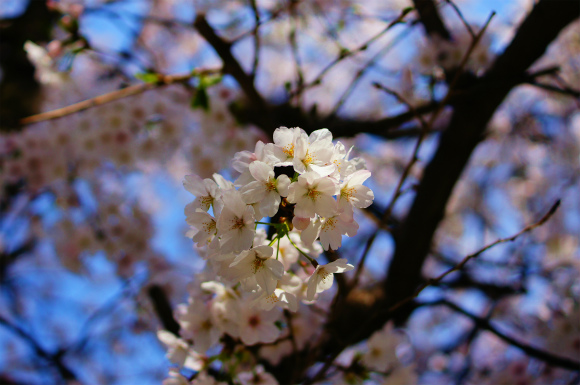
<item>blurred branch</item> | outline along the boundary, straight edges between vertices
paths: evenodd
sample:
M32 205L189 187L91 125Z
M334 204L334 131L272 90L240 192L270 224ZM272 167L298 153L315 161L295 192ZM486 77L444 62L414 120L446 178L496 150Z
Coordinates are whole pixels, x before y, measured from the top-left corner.
M31 115L38 111L40 106L41 88L35 77L35 67L29 60L24 47L25 42L29 40L36 43L48 41L50 37L50 33L56 14L48 9L46 1L29 1L23 14L13 19L2 19L0 25L0 70L2 74L0 78L0 130L13 130L18 129L18 121L25 116Z
M28 333L18 326L13 324L4 317L0 316L0 325L2 325L6 328L11 331L29 344L38 356L46 360L56 368L63 379L68 380L76 380L76 376L62 361L62 352L60 350L53 354L48 352L40 346L38 342Z
M86 110L93 107L109 103L124 98L142 93L146 91L165 86L178 83L186 83L191 79L197 76L220 73L222 69L202 69L200 70L194 70L188 74L170 75L164 75L158 74L158 81L150 83L142 83L114 91L61 108L46 112L34 115L21 119L20 124L24 125L60 118L68 115Z
M388 25L375 35L359 46L351 50L341 50L335 59L325 66L313 80L303 86L296 89L290 92L291 97L301 93L308 89L321 84L323 78L327 72L339 63L346 58L361 52L367 50L369 46L380 38L394 26L402 22L408 13L412 11L412 8L405 8L396 19L388 24Z
M475 85L454 102L454 113L448 126L441 136L440 142L434 156L425 169L412 206L400 230L395 233L395 251L388 274L381 287L354 288L340 306L334 308L325 327L328 332L310 349L309 356L317 352L332 360L347 346L368 337L396 314L399 321L406 319L412 310L410 306L401 307L394 312L388 311L401 301L413 295L422 282L421 269L431 246L434 233L444 215L446 205L456 183L468 161L472 152L482 139L489 120L511 90L522 81L526 71L545 51L548 45L556 38L560 31L578 17L580 12L575 1L560 1L540 0L524 21L510 44L485 75L477 80ZM282 362L274 373L280 379L304 376L305 367L296 367L291 356ZM313 382L324 375L323 370L309 380ZM449 95L449 101L458 95Z
M252 9L254 14L254 20L255 24L253 32L254 42L254 56L251 74L251 78L255 78L257 71L259 63L260 43L260 36L259 32L260 22L260 16L256 0L249 0Z
M148 290L148 294L154 306L156 312L165 330L170 332L177 336L179 336L180 325L176 321L173 315L172 307L165 293L161 287L157 285L152 285Z
M217 35L213 28L208 23L204 15L200 14L196 18L194 22L194 27L213 48L223 61L223 72L232 75L238 83L248 98L254 110L263 111L267 111L267 104L263 98L258 92L254 86L253 77L247 74L233 55L231 51L232 44L227 42ZM263 114L262 119L266 119L267 114Z
M451 5L464 25L466 29L472 38L472 39L476 39L476 35L471 27L467 21L464 17L461 11L457 5L451 0L445 0L447 3Z
M536 81L530 80L525 83L545 90L558 93L564 95L570 96L576 99L580 98L580 90L573 89L568 87L561 88L550 84L540 83Z
M36 243L36 239L32 238L25 242L17 248L9 252L3 251L0 255L0 283L3 282L6 276L6 273L11 264L13 263L21 256L28 253L33 250Z
M545 51L547 47L557 36L562 29L578 17L579 10L576 2L541 0L523 22L511 43L484 76L480 79L470 92L463 94L461 99L454 103L455 109L449 125L441 136L440 142L435 154L425 169L413 203L409 212L395 239L395 250L385 283L385 291L390 294L388 301L389 307L414 294L421 281L421 269L431 246L434 233L444 215L446 205L455 185L475 148L484 137L484 133L488 123L496 110L511 90L520 82L526 71Z
M402 300L390 307L388 311L391 312L408 303L418 296L426 287L437 284L450 274L463 268L466 263L482 254L484 252L500 244L514 241L520 236L544 224L556 211L560 204L560 200L557 200L543 217L536 222L527 226L517 233L509 237L498 239L475 252L465 257L462 261L435 278L428 279L427 281L422 284L415 290L414 294Z
M558 367L573 371L580 371L580 362L576 361L547 352L534 347L517 340L516 339L505 334L492 325L489 320L475 315L463 309L454 303L446 300L442 300L428 304L431 305L443 305L471 319L479 329L487 330L506 342L511 345L519 348L529 356L540 360L552 366Z
M444 24L440 16L434 1L430 0L413 0L413 3L419 15L421 22L425 28L427 34L432 35L437 34L441 37L446 40L450 40L451 36L448 30Z

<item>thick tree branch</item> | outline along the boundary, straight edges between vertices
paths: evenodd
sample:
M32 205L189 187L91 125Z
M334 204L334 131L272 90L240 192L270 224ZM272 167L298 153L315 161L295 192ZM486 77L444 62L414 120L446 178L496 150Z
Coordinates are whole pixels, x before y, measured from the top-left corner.
M388 302L389 306L413 294L421 280L420 272L424 261L430 248L434 233L444 214L445 207L454 187L469 159L472 152L484 136L485 128L496 110L510 91L525 75L525 70L537 60L562 29L578 17L579 9L576 1L561 1L541 0L521 26L512 42L471 92L464 95L461 101L456 102L453 116L447 129L442 135L436 154L426 168L416 196L408 215L396 239L395 253L388 274L385 286L386 292L390 294Z
M440 16L434 1L430 0L413 0L414 5L416 9L419 14L421 22L425 28L426 32L430 35L437 34L444 39L449 40L451 36L448 30L444 24Z
M327 326L328 338L321 337L310 350L307 357L336 357L344 347L368 337L392 316L388 309L407 297L412 296L421 282L421 268L430 248L434 232L443 217L444 211L454 186L478 143L483 139L486 126L496 110L508 94L526 75L525 71L541 56L563 28L577 18L580 11L576 1L561 1L541 0L522 24L512 42L487 73L478 82L474 88L462 93L460 98L454 101L454 112L449 126L443 133L436 153L426 169L410 211L400 230L395 233L396 247L387 278L382 287L374 287L370 289L354 288L343 302L334 307ZM274 372L280 380L294 379L303 380L305 365L296 365L296 360L291 356L281 363ZM398 309L397 314L402 313L405 320L409 310L406 306ZM363 327L360 320L365 320Z
M148 294L154 306L156 312L165 330L170 332L179 337L180 326L179 325L173 316L173 313L171 305L165 293L161 287L156 285L152 285L148 290Z
M233 76L240 86L249 100L253 110L263 112L268 110L266 102L256 89L254 85L253 77L245 72L238 61L233 55L231 51L231 43L227 42L217 35L213 28L209 24L202 13L195 18L194 27L214 49L223 61L224 72ZM261 119L266 119L268 114L263 114Z

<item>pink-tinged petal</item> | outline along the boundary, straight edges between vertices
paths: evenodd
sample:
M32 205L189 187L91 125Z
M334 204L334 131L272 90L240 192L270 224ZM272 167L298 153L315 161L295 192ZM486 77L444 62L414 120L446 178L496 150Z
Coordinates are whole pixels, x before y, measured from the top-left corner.
M220 189L216 182L211 179L207 178L203 180L203 184L204 184L206 190L211 197L216 197L220 195Z
M280 195L274 191L272 191L263 197L259 202L260 212L269 217L273 217L278 211L281 200Z
M353 197L356 199L353 199L353 206L360 208L364 208L369 207L372 203L374 199L374 194L371 189L365 186L359 185L355 190Z
M194 174L190 175L186 175L184 179L183 184L184 188L195 196L203 196L207 194L202 178Z
M298 309L298 301L295 295L291 293L286 292L282 292L279 297L280 301L281 301L287 304L289 310L295 313Z
M316 207L315 202L309 199L301 199L297 204L294 209L294 214L301 217L314 217L316 212Z
M337 192L337 186L330 178L324 177L319 180L317 185L316 190L322 193L322 194L329 195L331 196L336 194Z
M310 169L318 174L322 177L325 177L333 173L336 169L336 165L332 164L324 166L314 165L316 164L310 164Z
M283 197L289 196L288 195L289 191L289 187L291 182L290 178L286 175L280 175L277 179L277 189L279 194Z
M347 263L347 259L343 258L341 258L324 266L327 270L329 272L336 273L340 273L354 269L354 266Z
M341 245L342 234L334 229L326 231L322 231L320 235L320 241L324 249L324 250L328 250L330 245L333 250L337 250Z
M318 141L329 142L331 146L332 144L332 134L328 129L324 128L322 129L316 130L311 133L309 137L310 144Z
M259 181L253 181L239 189L238 191L242 194L242 198L246 204L250 204L258 202L262 200L266 196L267 191L263 182Z
M263 343L271 343L277 340L280 334L280 330L272 323L270 325L270 323L265 325L264 326L261 330L260 338L259 341Z
M277 281L274 278L266 269L262 269L255 274L255 278L258 284L266 293L266 295L271 295L276 288Z
M281 279L284 273L284 268L283 264L279 261L275 259L270 258L264 262L265 265L272 273L277 279Z
M274 250L273 247L265 245L254 247L253 250L259 258L264 259L270 258L273 254Z
M265 163L260 161L254 161L249 165L249 169L251 174L257 181L266 182L272 177L274 177L274 172L272 167Z
M335 200L332 196L324 195L320 195L317 200L315 207L316 212L323 217L331 217L335 215L337 211L337 204Z
M318 266L314 273L311 275L308 281L307 288L307 292L306 299L309 301L313 301L317 290L318 282L319 277L317 273L320 266Z
M184 210L184 214L188 217L195 213L199 207L199 201L195 200L195 201L190 203L185 206Z
M371 176L371 172L367 170L358 170L352 174L347 178L348 184L349 186L353 186L362 185L364 181L365 181Z
M345 221L342 217L338 220L340 220L341 231L342 233L348 235L346 236L352 237L356 235L358 231L359 227L358 223L351 217L350 219L346 220Z
M226 208L230 210L238 217L242 217L246 208L246 204L243 200L240 192L235 190L228 190L223 193L224 212Z
M219 189L224 190L232 189L234 188L234 184L226 179L221 175L216 173L212 175Z
M299 186L297 182L293 182L295 183L291 183L288 189L288 193L287 198L288 202L292 203L296 203L296 199L299 195L299 191L297 191L297 187Z
M319 220L314 220L316 221L313 221L301 232L300 237L302 241L305 245L310 246L313 244L320 234L321 224Z
M307 228L311 221L311 218L306 218L302 217L294 216L292 220L292 223L294 227L298 230L303 230Z
M339 196L338 201L338 209L341 213L341 217L346 217L344 218L352 219L354 214L353 206L352 205L348 200L341 196Z
M282 146L286 145L288 143L292 143L293 139L293 134L292 130L286 127L278 127L280 128L276 128L273 134L273 140L275 144Z

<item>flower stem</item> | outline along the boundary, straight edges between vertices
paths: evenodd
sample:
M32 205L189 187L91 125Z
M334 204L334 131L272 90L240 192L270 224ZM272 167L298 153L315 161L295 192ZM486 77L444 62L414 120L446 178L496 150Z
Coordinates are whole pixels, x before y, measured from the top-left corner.
M296 245L289 236L287 233L286 235L290 242L303 256L309 260L312 265L316 268L318 266L318 262L309 256Z

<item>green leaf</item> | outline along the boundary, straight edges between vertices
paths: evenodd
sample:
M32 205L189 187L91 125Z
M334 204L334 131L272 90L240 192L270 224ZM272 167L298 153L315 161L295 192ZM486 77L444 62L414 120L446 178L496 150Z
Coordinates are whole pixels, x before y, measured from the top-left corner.
M139 73L135 75L136 78L146 83L157 83L159 80L159 75L155 73Z
M223 78L221 74L217 75L200 76L200 87L207 88L208 88L217 84L221 82Z
M210 106L209 105L209 98L207 93L206 88L200 85L195 91L193 97L191 101L191 107L192 109L201 108L206 111L208 111Z

